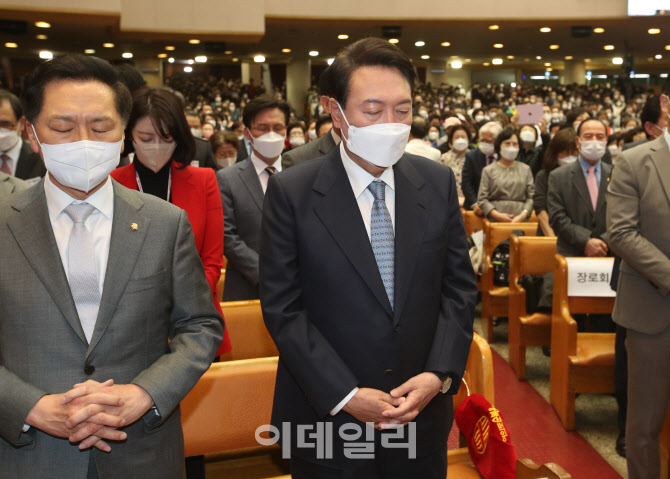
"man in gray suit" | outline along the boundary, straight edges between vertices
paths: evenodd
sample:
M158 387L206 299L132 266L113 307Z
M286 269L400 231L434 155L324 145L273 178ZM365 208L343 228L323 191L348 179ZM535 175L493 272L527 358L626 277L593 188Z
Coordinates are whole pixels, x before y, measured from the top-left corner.
M122 150L123 130L131 109L130 95L111 65L95 56L71 55L40 64L28 79L24 101L31 147L44 159L49 174L38 185L0 200L0 303L3 309L0 328L0 477L33 478L182 478L185 471L179 404L210 364L222 338L222 321L215 309L186 213L166 202L123 187L109 178Z
M259 257L258 257L263 200L269 177L282 171L286 167L282 153L290 111L288 103L265 96L253 98L246 106L244 112L245 138L251 141L253 148L251 157L216 172L223 205L225 238L224 245L224 255L227 259L226 274L222 297L223 301L259 299Z
M21 191L30 187L31 185L24 181L20 179L14 177L0 171L0 197L6 196L16 192Z
M607 222L611 248L622 260L613 317L616 323L627 328L626 346L628 354L628 410L626 431L628 471L629 479L660 478L659 434L663 426L670 394L670 313L670 191L670 136L666 127L658 138L645 144L624 152L618 156L608 194ZM662 95L660 102L662 114L666 121L670 118L670 101L667 95Z

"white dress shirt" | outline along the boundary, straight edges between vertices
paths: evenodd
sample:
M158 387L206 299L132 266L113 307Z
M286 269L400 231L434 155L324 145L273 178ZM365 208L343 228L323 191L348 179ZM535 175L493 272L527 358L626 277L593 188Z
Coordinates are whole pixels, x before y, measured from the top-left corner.
M262 187L263 193L267 192L266 191L270 175L266 170L269 165L258 157L253 151L251 155L251 160L258 176ZM275 168L277 173L282 172L281 159L281 154L277 159L271 166Z
M44 182L44 187L49 216L62 263L69 281L68 260L68 249L70 236L74 223L63 209L72 203L88 203L96 208L86 220L85 225L92 238L95 256L96 275L98 279L99 290L102 295L109 254L113 218L114 198L113 186L109 176L103 186L84 201L74 199L51 182L48 172Z
M439 162L440 158L442 154L439 150L431 146L426 144L424 140L418 139L413 139L408 142L405 148L405 152L425 157L434 161Z
M371 239L371 214L374 201L374 197L368 188L369 184L376 178L358 165L348 155L342 142L340 145L340 153L345 170L355 196L369 239ZM395 188L393 167L388 167L379 178L385 182L385 202L391 218L395 232ZM351 399L360 388L356 387L329 413L333 416L337 414Z
M11 174L11 176L15 176L18 162L21 150L23 143L23 141L20 137L16 144L11 148L5 152L0 152L0 154L7 155L10 159L8 160L8 164Z

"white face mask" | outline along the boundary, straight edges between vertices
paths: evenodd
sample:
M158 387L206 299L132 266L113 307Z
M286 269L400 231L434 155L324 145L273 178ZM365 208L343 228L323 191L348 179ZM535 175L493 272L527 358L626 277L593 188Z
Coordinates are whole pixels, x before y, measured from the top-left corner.
M151 170L155 173L162 169L170 159L176 147L176 142L166 143L141 143L133 142L136 154L138 159L143 165Z
M337 104L348 127L348 139L342 135L349 150L364 160L374 165L384 168L392 167L402 156L409 137L410 125L399 123L383 123L370 125L363 127L352 126L348 121L339 103Z
M301 146L305 144L305 140L304 137L291 137L289 141L291 146L293 148Z
M192 128L190 129L193 136L197 138L202 138L203 135L202 130L203 129L197 128Z
M567 156L563 158L559 158L558 161L559 166L564 166L572 163L576 161L577 160L577 156Z
M428 138L432 141L436 141L439 137L439 132L437 132L433 131L428 134Z
M529 143L535 143L535 136L531 131L525 130L520 133L520 137L521 141Z
M20 137L17 130L11 130L0 128L0 152L5 152L9 150L16 145Z
M253 141L252 142L253 149L259 153L262 156L266 158L271 159L278 157L281 153L284 147L285 136L280 135L273 131L271 131L263 135L255 138L252 136Z
M468 146L468 140L465 138L456 138L452 144L453 147L455 151L461 151L465 150Z
M478 115L474 118L477 123L478 123L484 120L484 116L482 115Z
M593 141L581 141L580 153L582 157L586 160L595 162L601 159L605 154L607 149L607 145L606 141L591 140Z
M519 148L517 147L502 147L501 150L501 155L503 159L510 161L515 160L519 152Z
M620 149L617 144L613 144L608 146L608 150L610 151L612 158L614 158L620 153Z
M317 134L315 129L310 129L309 131L308 129L308 134L310 141L316 140L317 138Z
M494 145L484 142L480 142L479 147L480 151L486 156L491 156L494 152Z
M425 119L427 119L429 115L427 111L424 110L420 110L422 111L419 111L419 115Z
M236 156L232 156L230 157L218 158L216 159L217 167L220 169L225 168L232 165L236 162Z
M32 126L37 141L41 148L46 168L53 177L61 184L87 193L100 184L118 166L123 143L123 139L118 142L101 142L86 140L61 144L42 144L39 140L33 124Z

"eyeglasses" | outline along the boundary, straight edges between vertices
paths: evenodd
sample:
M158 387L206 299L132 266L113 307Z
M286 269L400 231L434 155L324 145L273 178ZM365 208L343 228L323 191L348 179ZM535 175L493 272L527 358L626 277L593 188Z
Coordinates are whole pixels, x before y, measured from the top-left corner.
M278 134L284 136L286 135L286 126L282 124L276 124L272 126L265 124L260 124L252 127L251 126L251 130L258 134L254 136L260 136L269 133L271 130Z

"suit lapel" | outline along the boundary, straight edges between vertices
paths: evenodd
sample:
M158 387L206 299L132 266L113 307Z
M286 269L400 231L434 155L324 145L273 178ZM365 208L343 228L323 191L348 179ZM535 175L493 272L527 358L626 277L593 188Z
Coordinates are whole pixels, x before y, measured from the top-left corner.
M10 180L10 176L4 176L4 172L1 180L0 181L0 196L5 196L10 194L13 193L13 192L15 188L13 183L8 180Z
M389 316L393 317L393 312L385 289L378 268L359 208L341 159L339 149L335 148L329 153L320 170L313 187L315 191L322 195L320 201L316 201L315 212L340 248L367 285Z
M250 194L258 208L262 211L264 195L260 181L255 168L250 158L244 161L246 162L240 167L239 174L240 178Z
M572 179L572 183L577 190L583 201L588 207L587 209L592 215L593 211L593 207L591 199L581 165L578 158L572 165L572 169L571 173Z
M652 149L651 158L657 170L659 177L661 183L667 199L670 203L670 163L668 160L668 145L663 134L659 139L655 140Z
M108 326L134 269L150 224L150 219L140 213L143 203L140 199L115 181L114 182L114 209L108 261L98 317L88 350L87 355L93 350ZM130 229L133 223L137 224L137 229Z
M412 280L416 258L425 232L427 221L427 210L420 191L424 183L423 180L409 161L403 157L394 168L395 188L395 288L394 326L399 320Z
M27 260L46 289L54 302L65 318L85 345L87 342L76 309L50 222L44 191L44 179L14 201L11 206L21 214L9 220L8 225Z
M606 200L608 187L611 179L612 166L601 162L601 179L599 189L597 202L596 207L596 212L600 210L605 204Z

